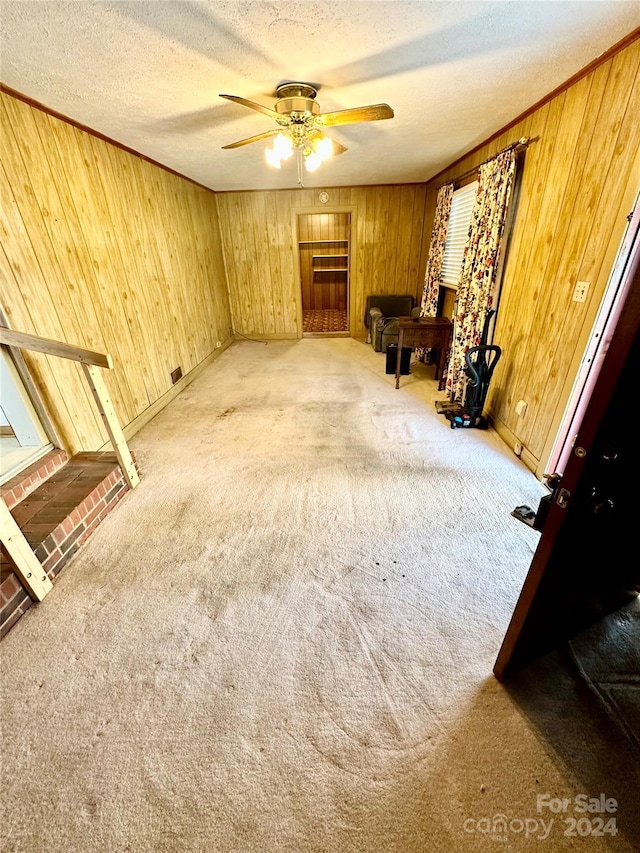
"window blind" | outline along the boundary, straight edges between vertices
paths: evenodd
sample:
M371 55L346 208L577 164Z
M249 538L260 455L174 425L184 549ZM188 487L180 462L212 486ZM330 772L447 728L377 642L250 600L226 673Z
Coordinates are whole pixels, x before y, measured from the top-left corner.
M459 189L453 193L443 260L441 279L442 283L457 287L461 271L464 249L468 239L469 228L478 182L474 182Z

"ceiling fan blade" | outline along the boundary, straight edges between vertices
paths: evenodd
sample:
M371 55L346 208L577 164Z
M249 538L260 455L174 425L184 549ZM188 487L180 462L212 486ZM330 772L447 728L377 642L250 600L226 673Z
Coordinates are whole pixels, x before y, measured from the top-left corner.
M343 125L354 123L374 121L393 118L394 114L393 110L386 104L373 105L325 113L321 113L316 119L316 123L326 127Z
M343 153L349 149L340 143L336 140L332 138L333 151L333 155L336 156Z
M270 108L248 100L239 96L224 94L220 94L219 96L257 111L272 118L278 119L281 118L280 114Z
M278 129L273 129L241 140L221 147L224 149L233 149L277 135L282 131Z

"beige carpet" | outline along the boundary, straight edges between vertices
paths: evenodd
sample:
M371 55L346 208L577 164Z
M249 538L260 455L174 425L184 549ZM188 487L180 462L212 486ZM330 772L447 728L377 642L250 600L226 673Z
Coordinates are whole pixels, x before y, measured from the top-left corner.
M205 853L402 853L470 850L631 851L637 841L639 775L630 743L561 654L550 656L508 691L491 677L493 664L539 536L509 515L518 504L536 505L543 488L493 432L451 430L432 402L441 398L429 368L418 364L396 392L379 353L352 339L304 340L299 342L237 343L131 441L142 467L141 487L126 497L59 577L51 595L25 615L0 645L2 664L2 852L58 853ZM616 797L618 836L570 837L562 816L537 811L537 796L598 796ZM502 813L508 821L506 832L492 822Z

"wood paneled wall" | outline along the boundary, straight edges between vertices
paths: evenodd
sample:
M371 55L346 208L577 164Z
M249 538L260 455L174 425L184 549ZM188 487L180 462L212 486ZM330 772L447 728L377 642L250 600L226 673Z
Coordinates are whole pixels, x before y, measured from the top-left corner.
M437 187L458 177L521 137L536 138L524 156L521 185L505 270L494 341L503 348L503 357L495 372L488 398L488 409L499 432L511 446L517 441L524 446L523 460L541 476L550 453L600 303L640 185L640 41L636 40L544 105L428 184L426 234L431 233ZM571 301L577 280L591 283L586 303ZM517 417L514 406L521 399L529 404L524 418Z
M229 192L217 194L232 310L236 330L248 336L295 338L302 334L298 321L300 306L300 280L297 256L297 213L324 212L351 212L350 305L352 335L366 335L363 319L366 295L380 293L411 293L418 297L422 292L428 240L422 241L426 190L423 184L360 187L326 188L330 200L322 205L318 197L323 188L283 191Z
M159 401L172 387L171 372L180 365L184 376L215 352L218 342L230 340L231 322L215 195L3 93L0 99L2 211L0 241L1 302L12 328L111 354L116 368L103 373L122 425L127 425ZM105 443L107 437L78 366L65 360L24 353L58 431L71 452L94 449Z

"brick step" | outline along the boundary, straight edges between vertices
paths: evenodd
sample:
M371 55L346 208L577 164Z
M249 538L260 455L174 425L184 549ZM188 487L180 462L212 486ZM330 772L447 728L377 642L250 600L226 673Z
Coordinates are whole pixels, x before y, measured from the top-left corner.
M0 488L0 496L10 510L42 484L67 463L68 459L67 453L60 449L54 449L30 465L18 474L5 482Z
M56 470L42 483L11 508L11 513L52 581L101 522L128 490L114 453L78 453ZM4 636L33 603L14 570L14 564L3 550L0 568L0 637Z

